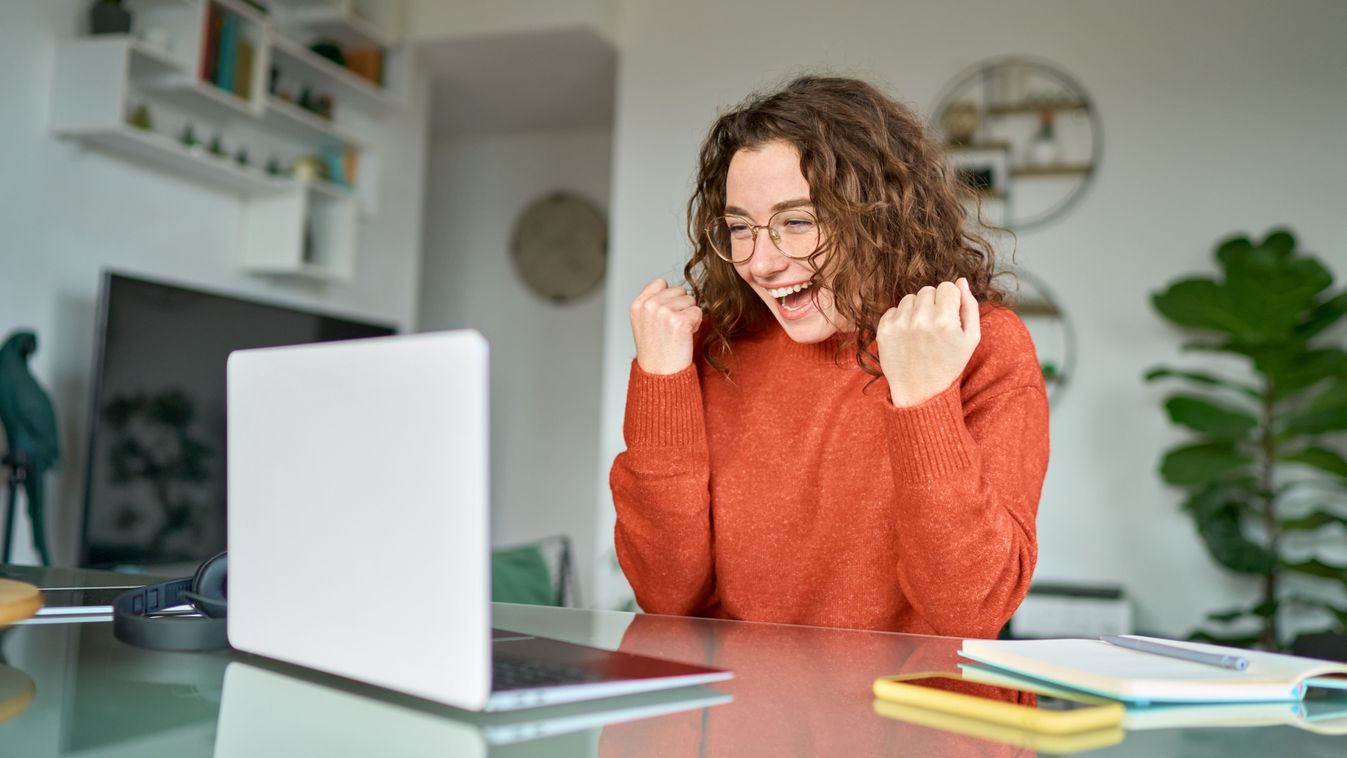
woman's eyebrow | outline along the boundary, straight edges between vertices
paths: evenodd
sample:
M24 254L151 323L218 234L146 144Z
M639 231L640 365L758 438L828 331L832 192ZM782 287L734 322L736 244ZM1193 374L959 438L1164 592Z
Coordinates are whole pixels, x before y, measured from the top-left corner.
M786 209L812 205L812 200L808 198L797 198L776 203L771 208L773 213ZM736 206L725 206L725 214L738 215L748 217L749 215L747 211Z

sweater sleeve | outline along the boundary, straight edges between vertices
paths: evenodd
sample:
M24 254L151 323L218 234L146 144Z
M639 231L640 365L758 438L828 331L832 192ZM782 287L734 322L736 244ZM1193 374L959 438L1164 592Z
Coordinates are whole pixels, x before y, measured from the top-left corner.
M616 457L609 478L616 512L615 543L617 558L641 608L647 612L680 615L706 615L715 604L714 571L709 493L709 465L701 390L695 366L669 376L647 374L633 361L629 381L623 433L628 448Z
M939 634L994 638L1026 595L1037 557L1035 518L1048 460L1048 408L1040 369L1027 330L1013 313L1001 309L983 317L983 341L958 383L917 407L888 409L887 419L890 456L896 494L897 579L916 612Z

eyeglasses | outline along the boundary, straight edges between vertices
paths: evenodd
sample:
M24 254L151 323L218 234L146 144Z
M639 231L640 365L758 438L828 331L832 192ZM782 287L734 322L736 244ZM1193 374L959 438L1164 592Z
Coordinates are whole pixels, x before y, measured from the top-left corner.
M715 253L722 259L735 264L747 262L753 255L759 230L767 230L770 239L782 254L793 259L805 259L818 250L820 238L818 220L811 212L800 209L785 209L773 214L766 224L758 225L741 216L729 215L720 217L707 226L705 233Z

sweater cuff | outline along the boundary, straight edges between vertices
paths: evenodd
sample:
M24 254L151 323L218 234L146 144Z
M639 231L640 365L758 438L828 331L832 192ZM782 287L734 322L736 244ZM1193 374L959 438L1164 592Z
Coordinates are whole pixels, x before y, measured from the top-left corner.
M959 383L956 382L943 392L916 406L904 408L889 406L888 421L891 454L896 478L905 483L921 483L948 476L963 470L973 462L977 445L965 426Z
M703 446L705 442L704 415L698 374L694 364L675 374L661 375L646 373L633 359L629 377L624 427L624 438L629 449L641 447L666 447Z

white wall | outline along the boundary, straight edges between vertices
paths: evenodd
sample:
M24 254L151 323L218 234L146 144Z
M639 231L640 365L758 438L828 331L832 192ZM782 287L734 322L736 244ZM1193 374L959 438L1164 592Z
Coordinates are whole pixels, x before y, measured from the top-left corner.
M586 28L613 42L617 36L622 0L500 0L489 2L452 2L444 0L409 0L406 31L414 41L436 41L459 37L485 37L547 31L569 28Z
M47 128L56 40L84 33L88 2L84 0L15 0L0 6L0 136L0 333L22 326L36 328L41 345L32 363L35 374L49 388L58 409L65 458L52 489L50 510L56 561L71 561L78 529L86 417L94 339L96 299L100 268L109 267L212 289L412 327L416 307L425 144L424 82L415 81L407 108L378 120L371 147L380 155L380 212L361 227L357 271L349 286L300 285L255 277L241 270L239 243L240 205L235 197L113 155L52 138Z
M504 546L564 533L574 540L578 570L590 565L593 554L593 504L598 492L595 479L604 298L602 285L576 302L557 305L533 295L516 275L508 249L515 218L530 202L558 188L582 194L607 212L613 135L607 129L459 137L434 141L430 147L419 328L423 330L470 327L485 333L491 346L493 543ZM591 599L588 571L579 570L582 602Z
M1253 584L1227 578L1208 561L1187 517L1177 512L1178 494L1161 486L1155 473L1158 451L1179 438L1162 417L1159 389L1142 385L1143 370L1162 361L1179 360L1176 335L1151 313L1147 295L1183 272L1210 269L1210 250L1217 238L1242 229L1261 235L1270 225L1287 223L1340 274L1347 274L1347 230L1341 223L1347 160L1341 137L1347 118L1347 5L1336 0L1296 0L1276 4L1249 0L1133 0L991 0L922 4L855 0L790 5L767 0L737 2L634 0L623 5L613 196L613 239L606 319L599 482L619 450L626 376L633 349L626 323L629 300L652 276L676 271L687 253L682 220L699 142L715 115L751 91L818 67L884 80L919 111L928 112L942 86L968 66L991 55L1032 54L1055 62L1074 75L1094 98L1102 116L1105 148L1096 183L1078 207L1059 222L1020 237L1018 261L1048 281L1076 321L1082 347L1077 377L1052 416L1053 456L1041 507L1039 577L1122 582L1138 601L1141 626L1173 633L1184 632L1206 612L1255 595ZM598 545L610 546L613 509L605 485L598 495ZM621 585L598 563L599 604L612 605L621 597Z

